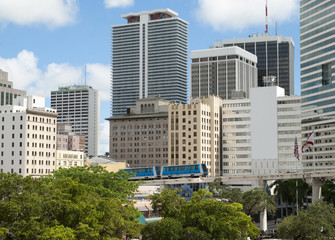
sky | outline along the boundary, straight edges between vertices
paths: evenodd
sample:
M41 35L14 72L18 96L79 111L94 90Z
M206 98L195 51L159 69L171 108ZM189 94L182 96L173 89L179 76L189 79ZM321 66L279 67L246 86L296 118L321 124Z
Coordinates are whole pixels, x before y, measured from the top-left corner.
M14 82L14 88L26 90L28 95L44 96L46 100L46 105L50 107L50 92L61 86L87 84L98 90L100 95L100 155L109 151L109 123L104 119L110 117L110 91L111 41L111 25L126 24L126 20L121 17L122 14L149 10L169 8L178 13L179 17L189 23L189 51L209 48L213 43L224 39L243 38L253 34L263 34L265 30L265 0L28 0L0 0L0 69L9 73L9 80ZM279 35L292 37L295 44L295 94L300 96L299 31L299 0L268 0L268 9L269 35Z

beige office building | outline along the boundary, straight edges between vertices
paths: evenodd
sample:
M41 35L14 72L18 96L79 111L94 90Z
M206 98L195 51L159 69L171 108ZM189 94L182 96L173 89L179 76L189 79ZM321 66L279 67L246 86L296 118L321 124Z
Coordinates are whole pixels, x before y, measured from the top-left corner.
M219 97L211 95L207 98L195 99L191 99L190 104L186 104L184 105L175 103L169 104L169 165L202 164L202 163L207 165L209 171L209 175L214 176L220 176L220 152L221 146L220 139L221 109L222 101Z
M170 102L157 96L136 100L136 107L128 108L127 111L127 115L112 117L107 119L110 123L110 158L117 160L126 160L129 167L159 166L167 165L168 161L168 106Z
M56 153L56 170L60 168L69 168L73 167L84 166L85 164L86 156L84 152L80 151L75 151L61 150L57 150Z

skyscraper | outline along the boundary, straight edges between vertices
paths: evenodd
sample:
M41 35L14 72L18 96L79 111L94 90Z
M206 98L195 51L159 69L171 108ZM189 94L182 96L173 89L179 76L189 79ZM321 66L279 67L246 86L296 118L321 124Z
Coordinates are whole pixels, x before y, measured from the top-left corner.
M275 36L270 36L266 34L260 35L253 35L248 38L233 39L229 39L214 43L214 48L226 47L233 46L238 46L256 55L258 60L257 64L258 72L258 86L264 86L263 81L263 76L275 76L277 81L277 85L285 89L285 95L294 95L294 43L291 37Z
M187 52L188 30L188 23L178 17L177 13L169 9L158 9L151 11L146 11L121 15L127 20L127 24L112 26L112 88L111 95L112 107L111 112L113 116L122 115L126 113L128 107L135 107L135 100L160 94L163 99L176 102L187 103Z
M329 169L335 169L335 87L334 83L335 67L335 32L334 28L335 20L335 1L307 0L300 0L300 38L301 84L302 106L302 139L304 144L309 135L314 136L314 145L303 154L304 171L317 171Z
M100 106L99 100L98 91L87 85L81 86L75 86L61 87L56 91L51 91L51 104L52 108L57 110L58 115L57 120L57 124L62 124L66 123L72 125L72 129L74 133L85 135L85 147L86 153L90 156L94 156L98 155L99 151L98 147L99 139L99 128Z
M215 49L198 50L190 52L192 61L191 66L191 94L193 98L203 97L208 97L211 95L216 95L223 99L228 99L249 97L249 89L253 87L257 87L257 57L254 55L236 46L234 47L221 48Z

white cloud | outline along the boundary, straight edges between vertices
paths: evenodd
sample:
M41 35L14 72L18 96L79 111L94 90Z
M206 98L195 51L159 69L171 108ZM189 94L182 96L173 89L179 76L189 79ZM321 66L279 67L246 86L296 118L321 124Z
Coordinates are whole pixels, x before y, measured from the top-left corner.
M100 123L100 141L99 150L101 155L103 155L107 152L109 152L109 121L105 121Z
M0 23L12 23L20 25L45 24L49 27L57 27L66 25L73 22L78 11L77 0L2 0L0 3Z
M214 30L219 31L235 30L241 31L249 27L265 25L265 0L198 0L198 7L195 13L198 20L204 24L212 26ZM268 2L268 15L269 23L280 22L288 21L294 15L299 16L299 0L272 0Z
M87 64L86 68L87 74L87 84L90 85L95 86L93 87L99 91L100 100L104 101L109 101L110 99L110 66L102 64L94 63L96 64Z
M13 82L14 88L26 90L28 95L32 95L43 96L49 98L51 90L57 90L59 86L66 86L75 84L79 85L84 83L84 66L73 66L68 63L49 63L44 71L38 67L38 59L33 52L23 50L14 58L7 59L3 58L0 58L0 69L7 72L9 76L9 80ZM105 65L98 63L88 63L86 68L87 74L87 84L98 90L102 101L109 101L110 83L109 65Z
M104 0L105 6L107 8L112 8L121 7L132 6L134 4L134 0Z

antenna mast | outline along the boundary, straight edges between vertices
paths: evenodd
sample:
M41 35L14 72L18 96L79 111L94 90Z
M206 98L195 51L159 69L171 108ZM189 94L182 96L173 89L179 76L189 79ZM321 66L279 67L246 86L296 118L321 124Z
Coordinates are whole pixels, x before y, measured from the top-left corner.
M265 34L268 35L268 11L267 7L268 3L267 5L268 1L269 0L266 0L265 10L266 18L266 25Z
M86 63L85 65L85 87L86 85Z

